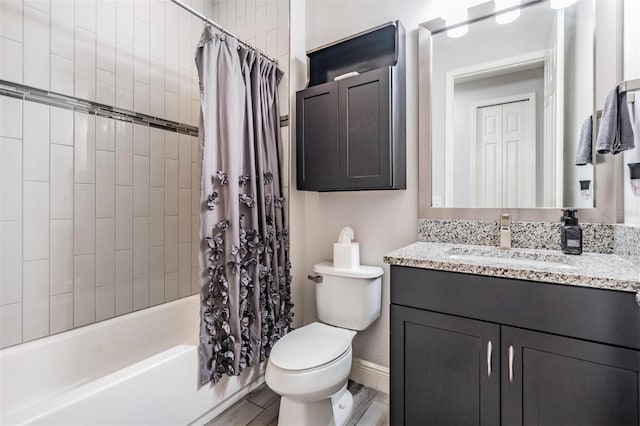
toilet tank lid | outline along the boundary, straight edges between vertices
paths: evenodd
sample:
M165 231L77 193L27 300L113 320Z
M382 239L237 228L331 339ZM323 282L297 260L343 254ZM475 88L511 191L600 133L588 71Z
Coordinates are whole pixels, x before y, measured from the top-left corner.
M357 269L345 268L335 268L332 262L321 262L314 265L313 270L315 273L334 276L338 276L352 278L357 278L370 279L379 277L384 274L384 270L378 266L359 265Z
M338 358L350 348L352 340L357 332L332 326L318 322L314 322L291 332L280 339L274 346L270 354L270 361L277 367L288 370L304 370L314 368L328 363Z

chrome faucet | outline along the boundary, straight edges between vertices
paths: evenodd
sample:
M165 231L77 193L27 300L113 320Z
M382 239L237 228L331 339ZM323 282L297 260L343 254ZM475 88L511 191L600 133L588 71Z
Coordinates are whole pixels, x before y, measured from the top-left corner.
M502 213L500 220L500 249L511 249L511 230L510 228L511 222L509 213Z

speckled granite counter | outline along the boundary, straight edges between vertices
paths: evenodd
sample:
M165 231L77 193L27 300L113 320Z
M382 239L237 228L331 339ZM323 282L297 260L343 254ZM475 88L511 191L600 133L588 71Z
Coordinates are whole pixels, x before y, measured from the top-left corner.
M385 255L383 260L388 264L438 270L517 279L631 292L640 292L640 267L614 254L584 253L579 256L566 255L559 251L528 249L501 250L497 247L425 242L418 242Z

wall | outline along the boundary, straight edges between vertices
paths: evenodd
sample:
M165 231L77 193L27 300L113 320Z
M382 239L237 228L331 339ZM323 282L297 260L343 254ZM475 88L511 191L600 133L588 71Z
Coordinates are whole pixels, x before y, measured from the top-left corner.
M0 96L0 325L0 348L13 345L180 298L199 292L197 253L199 180L195 137L31 102ZM167 0L3 0L0 4L0 79L197 126L199 117L199 88L193 56L204 23ZM288 2L195 0L186 2L279 59L286 72L288 65ZM288 76L280 84L283 115L288 112ZM283 130L283 145L288 146L288 129Z

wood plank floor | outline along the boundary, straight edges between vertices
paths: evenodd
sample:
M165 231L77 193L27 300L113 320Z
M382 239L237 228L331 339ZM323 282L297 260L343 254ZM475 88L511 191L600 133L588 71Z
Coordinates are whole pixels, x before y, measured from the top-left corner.
M263 384L210 422L205 426L277 426L280 397ZM349 380L348 388L354 397L354 406L350 417L345 426L359 425L364 426L388 426L388 395Z

